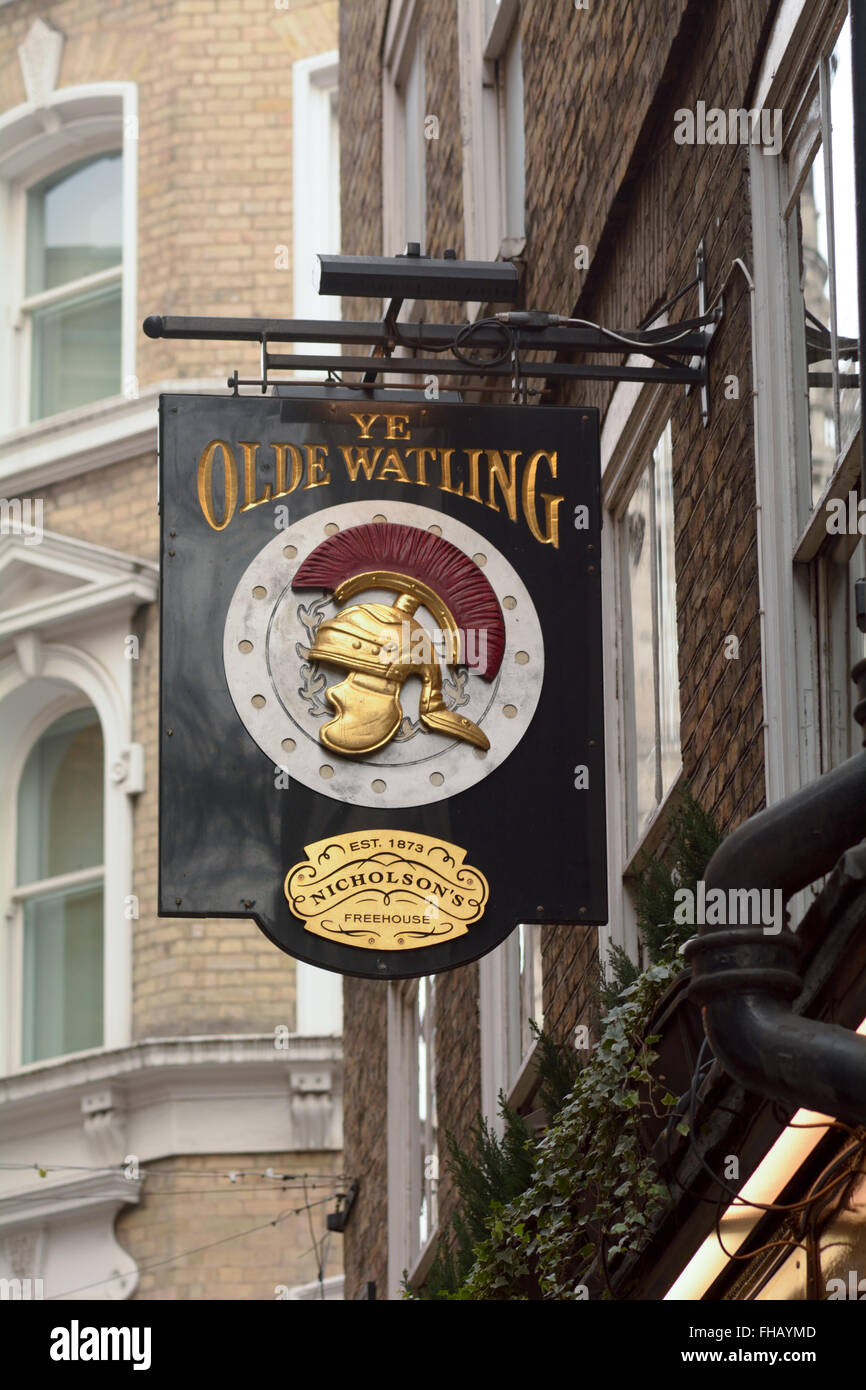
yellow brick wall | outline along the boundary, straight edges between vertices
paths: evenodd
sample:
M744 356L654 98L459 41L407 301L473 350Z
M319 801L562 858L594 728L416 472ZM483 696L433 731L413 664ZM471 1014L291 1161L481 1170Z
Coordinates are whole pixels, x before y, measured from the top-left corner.
M291 313L292 270L275 268L276 247L292 248L292 62L337 48L337 0L21 0L0 10L0 110L7 111L27 100L16 50L38 17L66 35L57 87L132 80L138 85L138 321L150 313L268 315ZM133 738L145 746L146 789L134 802L134 892L140 900L133 955L133 1038L295 1027L295 963L268 943L254 923L157 918L158 604L140 609L130 628L141 642L133 673ZM142 1275L137 1298L274 1299L276 1287L314 1280L316 1262L306 1212L272 1226L266 1223L305 1200L301 1191L279 1192L271 1183L229 1185L217 1172L266 1167L315 1173L338 1172L342 1160L337 1154L261 1155L171 1158L152 1166L141 1204L120 1213L117 1238L141 1266L158 1266ZM144 558L158 559L157 460L151 452L38 489L47 529ZM141 386L184 377L226 377L232 368L255 371L257 350L219 345L153 342L138 333L135 370ZM176 1261L179 1253L255 1227L264 1229ZM330 1242L327 1274L340 1270L341 1237ZM312 1210L317 1241L333 1201ZM172 1168L214 1174L214 1179L170 1177ZM310 1200L319 1200L329 1188L312 1187Z
M292 244L292 62L337 47L337 0L61 0L57 3L17 3L0 14L0 91L7 111L27 99L16 50L37 17L66 35L57 88L104 81L135 81L138 85L138 320L152 312L271 315L290 312L292 272L275 269L275 248ZM156 605L140 612L132 628L141 641L134 673L133 737L145 747L146 791L134 801L134 891L139 899L139 919L134 925L133 1037L219 1031L264 1031L295 1024L294 963L268 943L252 921L194 922L157 918L158 611ZM149 455L95 470L40 490L45 500L44 524L51 530L150 559L158 559L156 456ZM141 385L180 377L226 375L231 367L255 367L255 349L149 340L138 337L136 371Z
M340 1155L308 1153L300 1155L272 1153L174 1157L147 1165L143 1196L138 1206L123 1209L116 1223L116 1237L141 1270L135 1300L275 1300L279 1288L312 1282L318 1278L317 1246L326 1278L341 1273L342 1236L326 1234L326 1213L335 1210L336 1181L321 1182L322 1176L339 1174ZM277 1172L312 1174L305 1188L300 1180L284 1185L250 1176L231 1182L225 1176L233 1170L264 1170L271 1166Z
M290 314L292 297L292 269L275 269L275 247L292 247L292 62L337 48L337 0L54 0L21 0L0 15L0 104L5 111L27 100L16 50L37 17L66 35L57 87L109 81L135 81L138 85L138 278L139 322L150 313L246 315ZM249 374L257 365L257 349L215 344L153 342L139 336L136 371L141 386L166 378L226 376L234 366Z

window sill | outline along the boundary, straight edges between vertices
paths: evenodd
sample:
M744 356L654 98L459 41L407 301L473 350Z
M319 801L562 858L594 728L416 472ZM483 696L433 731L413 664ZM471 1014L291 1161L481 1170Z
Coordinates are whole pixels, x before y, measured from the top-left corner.
M808 563L812 561L832 537L827 530L827 505L831 500L846 499L852 490L857 490L860 477L860 429L854 434L843 457L826 486L819 500L811 512L809 520L796 542L793 557L795 563ZM852 550L859 538L854 536L852 540Z
M164 392L202 392L230 394L223 379L164 381L147 387L134 399L116 396L33 422L0 436L0 495L8 497L24 494L91 470L156 450L158 396Z
M622 874L623 879L634 878L638 874L639 865L644 858L653 856L666 841L669 823L669 812L681 792L684 781L684 772L682 764L669 789L656 809L649 823L628 855Z
M518 1111L531 1100L537 1088L540 1077L538 1068L539 1044L537 1039L527 1051L524 1056L512 1086L507 1096L507 1104L513 1110Z
M409 1287L414 1290L423 1285L427 1278L437 1253L441 1234L438 1223L424 1244L414 1265L409 1272L406 1281Z

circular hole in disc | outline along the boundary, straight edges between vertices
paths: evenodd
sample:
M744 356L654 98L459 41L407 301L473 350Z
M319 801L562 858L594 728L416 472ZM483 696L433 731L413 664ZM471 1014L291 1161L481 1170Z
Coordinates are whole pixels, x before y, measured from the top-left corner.
M375 792L380 794L386 792L386 783L380 779L375 779L371 784L372 790Z
M266 699L262 694L257 694L252 697L251 703L255 708L260 709L266 705Z
M297 557L297 548L293 545L286 545L283 549L283 553L285 557L290 559Z
M431 525L427 528L430 533L438 536L442 536L442 528L435 524Z
M526 665L529 661L529 654L524 651L518 651L515 655L515 660L517 664Z
M484 567L487 562L487 556L482 553L477 553L472 556L473 561L480 567Z
M319 771L321 777L326 780L331 779L334 775L334 768L329 765L321 765Z
M440 772L433 772L429 779L432 785L438 787L443 785L445 778Z
M387 518L382 514L375 514L372 519L373 523L387 523Z
M284 751L289 753L294 751L296 747L295 739L286 738L282 740L281 745Z
M509 610L513 610L517 604L517 599L513 596L509 595L504 597L503 602L503 607Z
M238 643L238 648L241 653L248 654L253 650L253 643L245 639Z
M516 705L508 704L503 707L503 714L505 717L510 719L516 717L518 711Z
M256 585L252 591L253 597L260 601L267 596L267 591L262 585Z
M328 536L332 536L338 533L340 528L336 523L330 522L324 528L325 534Z

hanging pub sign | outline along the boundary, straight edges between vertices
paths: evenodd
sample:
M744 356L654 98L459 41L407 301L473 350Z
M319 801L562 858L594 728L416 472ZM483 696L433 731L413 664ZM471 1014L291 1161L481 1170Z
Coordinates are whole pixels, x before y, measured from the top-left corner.
M494 948L521 922L603 923L606 907L598 418L595 410L352 398L162 396L160 403L162 618L159 911L164 916L252 917L274 944L301 960L346 974L388 979L429 974L474 960Z

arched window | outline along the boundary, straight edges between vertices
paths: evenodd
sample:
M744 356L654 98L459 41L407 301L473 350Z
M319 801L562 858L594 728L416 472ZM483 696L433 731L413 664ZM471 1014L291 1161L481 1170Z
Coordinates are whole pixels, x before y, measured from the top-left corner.
M66 714L51 724L31 749L19 783L17 809L16 901L22 918L22 1016L21 1059L24 1064L103 1044L103 738L97 715L91 707Z
M5 256L0 286L0 435L74 409L83 410L101 400L137 399L135 365L138 328L136 277L137 225L137 89L134 83L108 82L61 88L42 95L38 110L31 100L0 114L0 242Z
M30 419L38 419L121 392L121 301L123 248L122 207L122 156L120 151L97 155L60 170L27 189L25 294L21 304L22 321L29 335Z

